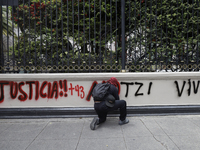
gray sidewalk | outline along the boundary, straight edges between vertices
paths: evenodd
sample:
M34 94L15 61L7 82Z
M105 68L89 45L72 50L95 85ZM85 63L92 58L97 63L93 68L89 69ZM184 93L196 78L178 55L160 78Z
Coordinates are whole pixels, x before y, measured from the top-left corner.
M0 119L0 150L107 150L177 150L200 150L200 115L178 115L176 116L143 116L129 117L130 123L119 127L117 117L108 117L106 122L100 126L97 130L92 131L89 127L92 118L67 118L45 119Z

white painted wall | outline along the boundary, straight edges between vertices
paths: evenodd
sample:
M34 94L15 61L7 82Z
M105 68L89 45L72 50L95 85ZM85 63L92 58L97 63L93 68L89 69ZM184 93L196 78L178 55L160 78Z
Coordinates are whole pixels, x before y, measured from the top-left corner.
M200 105L200 87L197 91L197 85L200 80L200 72L189 72L191 73L184 72L175 73L173 72L167 73L157 72L154 73L80 73L72 74L74 73L66 74L0 74L0 108L39 107L93 107L94 102L93 102L92 96L90 100L86 100L89 92L94 81L100 82L108 80L111 77L116 77L120 84L120 98L126 100L128 106L135 106L158 105ZM18 94L11 94L12 88L11 83L17 83L18 87ZM52 94L52 90L55 91L52 98L42 98L41 93L45 95L49 93ZM61 80L63 84L65 79L67 82L67 92L64 91L64 83L61 89L59 82ZM51 86L51 92L48 92L48 85L44 86L44 88L41 88L42 84L45 85L46 82ZM127 92L127 85L121 82L132 83L134 85L129 85L129 89ZM178 85L180 92L182 89L182 93L179 97L178 95L177 85ZM58 89L58 97L56 100L55 95ZM30 97L30 90L32 86L32 97ZM33 83L37 81L39 82L38 88L35 83ZM27 95L27 99L23 100L24 95ZM70 90L71 86L77 89ZM15 86L13 86L13 93L15 92ZM140 95L136 96L136 91ZM68 97L65 97L65 93L67 93ZM149 89L151 82L152 84L150 90ZM183 87L183 82L185 82L185 86ZM36 95L37 91L39 96ZM176 80L178 84L175 84ZM79 90L79 96L77 95ZM143 85L140 87L141 83ZM150 92L148 95L149 90Z

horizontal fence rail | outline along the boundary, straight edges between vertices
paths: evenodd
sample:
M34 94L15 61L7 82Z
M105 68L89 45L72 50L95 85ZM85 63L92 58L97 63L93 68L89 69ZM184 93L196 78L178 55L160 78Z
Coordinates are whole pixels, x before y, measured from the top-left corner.
M118 72L123 71L136 72L181 71L200 71L199 59L200 49L199 45L200 38L199 31L200 33L199 25L200 21L199 12L200 9L199 0L105 0L19 0L14 1L10 0L4 1L0 0L0 30L0 72L3 73L62 73L95 72Z

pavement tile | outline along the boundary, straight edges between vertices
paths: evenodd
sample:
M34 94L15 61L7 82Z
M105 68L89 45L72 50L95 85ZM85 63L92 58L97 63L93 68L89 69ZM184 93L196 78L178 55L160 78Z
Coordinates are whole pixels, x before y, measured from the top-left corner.
M127 117L131 121L127 124L122 126L118 125L118 117L108 117L106 122L101 125L95 130L90 130L90 124L93 118L63 118L41 119L0 119L0 150L56 150L64 150L62 149L71 150L109 150L179 150L199 150L200 144L200 115L180 115L174 116L147 116Z
M167 150L179 150L178 146L173 142L171 138L166 135L160 135L158 136L153 136L156 141L163 145L166 149Z
M137 118L131 117L132 118L127 118L129 119L129 123L121 126L122 128L123 133L125 137L133 137L148 136L152 136L151 132L148 130L141 120Z
M196 116L192 117L192 115L189 119L188 117L189 120L200 128L200 116Z
M12 125L11 123L0 123L0 134Z
M123 137L122 130L121 131L121 127L122 126L118 125L118 118L112 117L108 117L105 123L103 123L100 125L99 126L96 130L91 130L90 128L90 124L93 118L89 119L91 120L86 120L85 123L82 133L81 138L98 138L98 137L102 138L106 138L111 137L109 138L116 137Z
M181 150L199 150L200 148L200 135L191 135L185 136L181 135L183 136L170 136L170 137L173 141L179 148Z
M19 141L33 139L42 131L46 124L47 123L12 123L12 125L10 125L7 129L0 133L0 140L3 141L7 141L11 140L15 141Z
M174 143L173 145L173 142L168 139L167 138L166 136L152 137L154 136L150 136L146 137L137 137L129 138L125 138L127 147L128 150L178 150L178 149Z
M32 143L31 144L26 150L75 150L77 145L78 141L77 139L73 139L61 140L54 140L56 139L52 140L38 140L40 139L36 140Z
M160 118L155 118L155 120L167 135L191 135L195 134L200 133L200 128L191 121L190 120L190 119L182 117L158 117Z
M11 141L0 141L0 150L25 150L26 148L31 142L30 140L15 141L9 140Z
M50 121L43 131L42 131L38 137L38 139L42 140L45 139L45 140L50 139L58 139L62 140L67 139L75 139L79 138L84 124L84 120L78 119L70 119L67 121Z
M154 119L155 118L149 117L141 117L140 119L143 123L146 128L150 131L152 135L159 135L157 136L162 135L166 135L166 134Z
M103 138L99 136L97 137L99 138L87 139L81 139L78 145L77 150L125 150L127 149L124 141L124 138L115 138L117 137L112 138L108 137L109 138Z
M49 122L49 119L0 119L0 123L29 123L32 122L30 123L36 122L34 123L43 122Z

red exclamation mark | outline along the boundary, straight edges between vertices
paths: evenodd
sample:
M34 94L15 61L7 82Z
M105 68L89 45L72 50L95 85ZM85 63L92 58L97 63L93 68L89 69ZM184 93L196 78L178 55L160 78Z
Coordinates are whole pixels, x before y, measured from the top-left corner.
M64 93L65 91L64 97L67 97L68 96L67 91L68 90L67 85L67 80L65 80L63 81L64 85Z
M59 80L60 89L62 90L63 86L63 84L62 80ZM62 98L63 94L63 91L60 91L60 95Z

